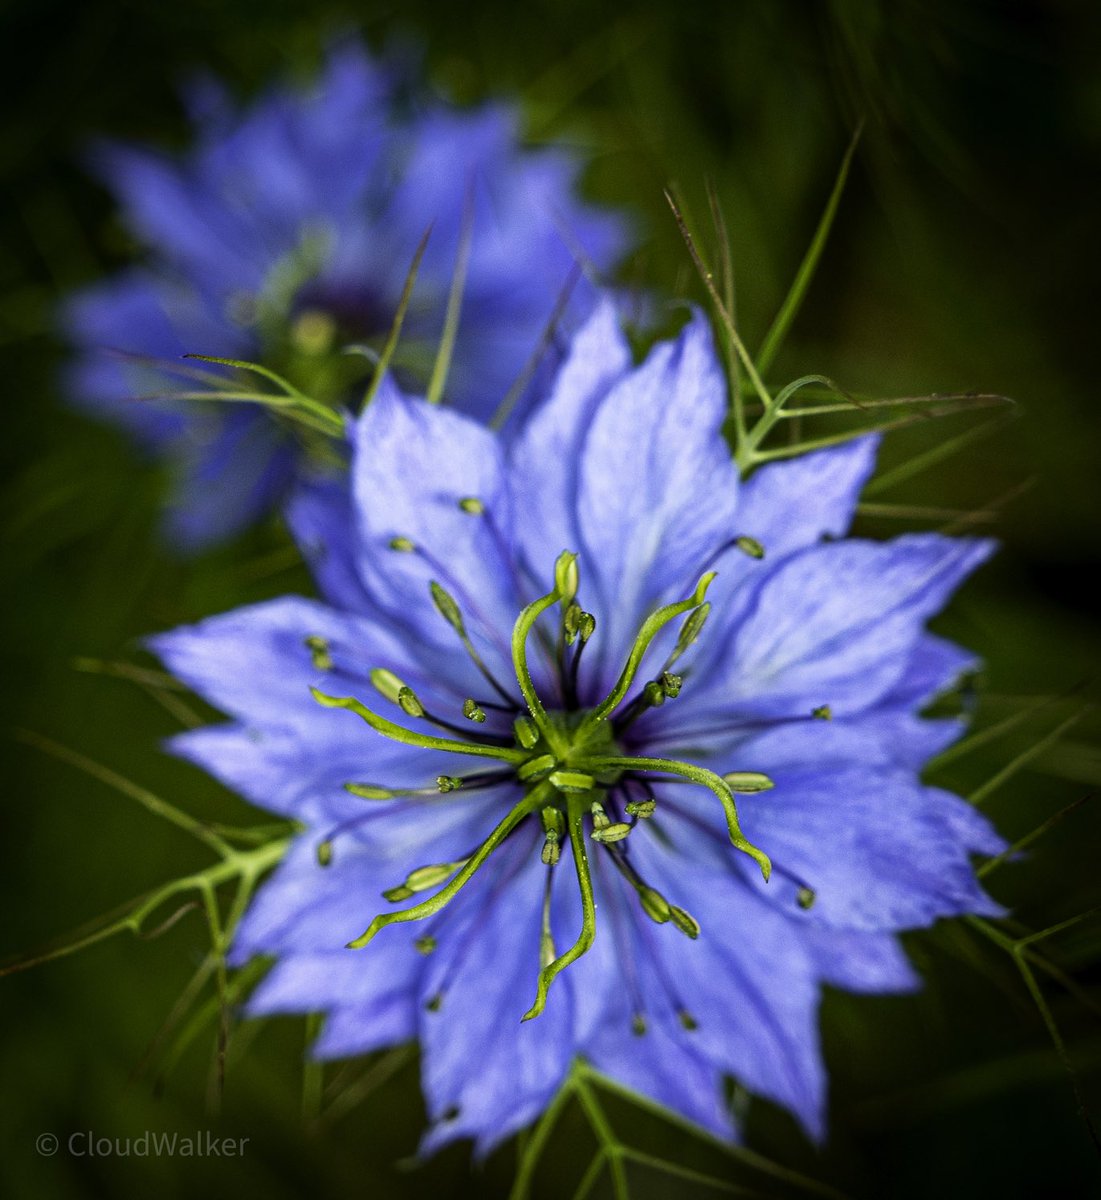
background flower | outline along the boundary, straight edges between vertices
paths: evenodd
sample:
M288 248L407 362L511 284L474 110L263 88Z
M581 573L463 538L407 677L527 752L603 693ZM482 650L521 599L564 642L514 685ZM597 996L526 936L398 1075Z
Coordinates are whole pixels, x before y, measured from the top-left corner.
M606 303L578 334L550 393L510 444L461 416L384 389L355 425L351 498L325 491L301 499L291 520L303 547L317 563L324 602L286 597L157 637L152 644L170 670L237 722L182 734L174 748L252 800L309 827L246 917L235 955L275 954L280 960L251 1003L254 1013L327 1011L318 1053L341 1058L419 1036L433 1146L466 1135L484 1152L535 1118L563 1083L575 1056L723 1137L733 1130L721 1089L724 1074L791 1109L815 1138L824 1135L826 1093L815 1016L822 983L878 992L912 988L915 979L893 936L946 915L1001 912L976 885L968 852L998 853L1005 845L967 802L917 781L921 764L961 732L958 723L918 721L915 710L954 683L973 659L923 626L992 547L987 541L918 534L881 543L840 538L873 463L873 439L763 468L741 487L720 432L728 394L705 321L696 315L675 343L660 343L637 369ZM536 633L530 650L535 692L549 711L591 713L614 688L637 633L653 610L684 598L702 571L718 568L705 628L665 676L659 665L681 645L669 625L609 722L616 744L590 746L575 720L560 726L573 749L559 763L595 778L600 761L619 762L625 775L599 792L608 820L638 827L608 846L583 803L598 916L596 945L554 983L544 1015L521 1026L538 975L544 876L553 890L547 917L559 955L574 942L581 919L566 846L557 865L542 864L541 806L560 803L568 827L577 801L555 785L452 903L427 924L386 929L359 955L342 948L385 904L380 895L425 863L449 863L434 887L451 877L523 794L523 767L387 741L312 701L310 685L410 722L371 685L376 668L403 679L450 739L463 743L463 699L486 696L482 722L468 725L471 754L517 745L511 721L522 710L507 642L517 613L551 587L561 548L578 549L579 603L596 618L591 642L576 640L577 670L538 663ZM776 789L740 797L746 834L774 860L771 883L733 847L716 797L662 768L668 758L716 772L767 772ZM700 934L651 924L640 900L643 881L699 920ZM441 581L462 607L477 656L467 654L430 590ZM385 789L428 789L428 795L364 800L341 785L366 779ZM677 683L651 705L640 699L654 672ZM433 780L473 771L470 785L441 798ZM764 544L764 559L742 553L732 542L744 535ZM653 817L631 821L629 805L656 798ZM477 663L496 681L514 679L494 697Z
M447 381L448 401L482 418L491 416L537 352L559 298L571 298L576 313L589 301L575 273L609 268L626 246L625 220L583 204L576 195L581 158L562 149L521 149L517 112L499 103L464 110L400 95L396 73L376 64L354 43L332 51L322 75L312 87L276 86L242 111L212 82L190 89L197 144L179 157L135 145L105 144L93 155L96 167L121 204L124 224L146 250L145 261L79 293L67 305L64 323L79 354L68 379L75 400L130 427L143 442L166 453L177 476L168 534L175 543L190 549L231 536L278 501L309 448L257 406L165 402L164 396L210 386L217 374L179 361L187 353L262 361L323 402L339 407L365 384L365 361L340 354L346 345L368 343L379 351L396 313L420 240L430 231L401 345L410 375L426 383L442 334L450 286L469 235L458 343Z

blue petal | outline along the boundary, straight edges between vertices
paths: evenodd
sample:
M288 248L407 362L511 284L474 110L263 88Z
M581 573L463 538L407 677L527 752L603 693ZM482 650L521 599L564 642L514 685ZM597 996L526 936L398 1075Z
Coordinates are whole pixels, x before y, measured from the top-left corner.
M809 548L788 557L735 599L734 609L716 622L727 631L716 630L706 643L706 655L691 693L691 704L679 708L674 720L689 714L697 719L709 710L716 716L793 717L826 703L839 715L867 709L902 681L924 621L941 609L960 582L993 552L993 542L922 534L905 536L883 544L854 540Z
M544 576L561 550L579 550L583 544L577 504L581 451L598 407L609 387L631 367L630 349L623 334L614 302L606 296L570 343L568 353L545 401L534 411L509 451L509 479L517 510L517 539L529 569Z
M333 714L313 701L309 689L315 686L332 695L355 679L356 694L363 694L370 669L381 666L400 672L410 664L406 649L379 625L348 614L342 614L316 601L289 596L237 610L151 637L147 643L172 673L222 711L249 722L296 728L303 737L331 725ZM305 639L317 636L327 641L335 658L344 665L338 673L317 668Z
M505 478L501 443L490 431L455 412L402 396L393 386L384 386L356 424L353 490L362 530L360 572L372 594L386 607L391 619L416 631L415 637L455 658L457 642L454 632L435 609L428 586L433 579L448 589L463 610L468 628L500 674L512 674L507 639L520 607L511 551L512 514ZM474 496L486 506L486 515L470 515L459 508L460 499ZM419 551L404 554L388 547L394 536L410 539Z
M878 435L855 439L840 446L765 465L754 472L742 489L737 511L738 533L754 537L764 545L768 559L775 559L819 541L825 535L838 537L848 532L860 493L874 469L879 440Z
M896 936L835 929L801 923L798 935L810 951L823 981L839 988L872 994L913 992L921 988L921 980L908 960Z
M345 950L328 953L305 953L288 956L275 965L250 998L247 1008L248 1016L257 1017L325 1011L328 1015L321 1035L311 1049L317 1058L351 1057L414 1038L416 1033L415 991L417 975L423 968L423 960L411 945L393 940L368 952Z
M690 1036L666 1013L648 1015L646 1033L638 1035L632 1031L630 1012L609 1013L604 1025L585 1047L586 1056L596 1069L620 1086L665 1108L674 1120L686 1119L726 1142L736 1139L734 1120L724 1097L723 1071L704 1055L695 1052Z
M957 719L922 719L903 709L886 706L848 717L820 720L806 716L770 726L770 722L718 725L696 731L687 728L663 730L658 722L651 722L656 734L646 740L646 749L663 757L686 758L721 774L737 770L769 773L782 768L817 765L822 767L853 765L881 766L900 765L917 771L959 737L963 725Z
M670 924L657 927L653 955L660 956L666 977L699 1028L681 1032L680 1041L758 1095L767 1097L791 1110L814 1138L823 1134L826 1081L818 1038L819 983L815 962L785 914L759 899L729 870L713 869L698 861L687 871L682 857L660 846L655 838L647 837L632 845L632 857L643 877L674 903L688 910L701 924L700 938L692 942Z
M595 585L594 601L587 586L584 601L597 616L601 662L617 671L647 610L673 591L685 594L692 588L710 557L733 535L739 479L720 431L727 411L726 387L705 318L697 314L675 342L658 343L642 366L614 384L596 410L581 453L577 500L577 520L583 544L582 571Z
M760 888L773 902L795 913L795 886L787 876L800 878L816 892L815 905L801 919L840 928L873 932L925 927L940 917L969 913L999 915L1004 911L985 894L976 880L970 859L971 851L996 852L1004 845L983 817L957 798L920 785L909 774L866 766L858 770L806 769L773 772L774 790L742 798L742 823L747 835L774 860L773 880Z
M913 708L923 706L956 685L963 675L978 668L980 661L974 652L932 634L924 633L918 639L912 649L906 672L888 695L884 697L884 704L905 706Z
M296 488L287 506L286 519L295 541L309 565L322 597L335 607L351 612L365 613L372 607L358 569L358 522L349 484L344 480L313 480Z

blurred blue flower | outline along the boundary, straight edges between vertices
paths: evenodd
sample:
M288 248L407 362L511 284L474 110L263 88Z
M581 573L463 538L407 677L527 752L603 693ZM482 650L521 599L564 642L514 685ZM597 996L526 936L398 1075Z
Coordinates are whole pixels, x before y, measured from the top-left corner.
M107 144L94 155L98 170L120 201L125 224L147 252L143 263L72 297L62 316L77 353L68 388L77 402L126 426L148 447L169 458L176 476L169 519L170 540L188 550L234 535L281 499L305 454L299 439L256 406L190 405L155 399L214 379L208 367L190 374L179 358L188 353L261 361L337 406L349 398L349 382L366 364L338 353L347 344L379 345L391 325L418 242L432 227L400 348L410 377L425 382L436 348L467 218L472 227L457 353L448 376L447 401L483 419L492 413L535 351L579 254L600 269L610 267L626 245L625 223L576 199L577 157L559 149L521 150L516 112L499 104L458 111L437 101L415 108L392 77L352 44L333 51L323 75L310 92L278 87L240 111L212 83L191 91L197 146L177 159L141 147ZM587 302L578 286L573 309Z
M916 713L972 663L970 654L924 630L926 622L992 549L991 542L915 533L883 543L844 537L876 452L873 438L767 466L740 483L720 434L727 389L701 316L635 368L610 306L602 303L573 340L549 393L508 441L462 415L405 396L389 383L354 425L350 484L301 493L290 516L323 598L284 597L155 637L153 647L175 674L233 720L179 735L171 747L259 805L302 822L306 830L252 904L235 941L236 962L262 953L278 960L250 1003L253 1014L325 1011L317 1055L337 1058L419 1038L431 1125L424 1148L469 1136L482 1154L545 1108L579 1055L623 1084L723 1137L736 1136L723 1078L789 1108L813 1137L823 1136L826 1088L816 1017L823 984L876 993L917 986L895 935L953 914L1001 912L977 884L969 856L1004 848L985 818L960 798L919 782L920 766L959 734L957 720L922 720Z

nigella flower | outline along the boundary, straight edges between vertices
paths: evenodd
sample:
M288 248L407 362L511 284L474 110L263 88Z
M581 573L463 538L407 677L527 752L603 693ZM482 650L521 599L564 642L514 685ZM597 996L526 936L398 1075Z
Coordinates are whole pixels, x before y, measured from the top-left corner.
M233 720L180 735L173 748L264 807L297 819L306 828L249 910L236 941L236 959L272 954L278 962L252 1000L253 1013L324 1011L319 1056L348 1056L417 1037L430 1119L427 1148L463 1135L484 1151L535 1117L560 1086L576 1057L715 1133L734 1135L724 1079L788 1107L815 1138L823 1134L826 1086L815 1015L824 984L877 993L916 986L896 934L954 914L1000 912L976 883L969 856L1003 847L985 819L960 798L919 782L920 766L958 733L956 722L920 720L916 712L968 667L970 655L924 629L964 577L990 554L990 542L918 533L883 542L843 538L876 449L870 438L767 467L740 483L720 433L727 391L702 317L635 367L609 307L602 305L578 333L549 393L510 442L463 416L384 388L355 424L350 487L302 495L291 519L313 564L323 600L284 597L156 637L154 646L169 668Z
M350 44L333 51L321 80L311 92L278 87L241 112L211 86L194 92L197 145L178 159L135 146L107 145L97 155L99 170L119 199L126 225L148 252L143 263L74 297L65 311L66 329L79 354L70 376L70 390L80 403L123 424L170 460L176 476L169 530L174 543L192 549L237 532L280 500L306 453L300 440L255 406L172 403L150 399L226 382L216 372L179 361L187 353L265 362L323 403L338 407L352 399L351 378L364 373L364 359L339 353L348 344L379 347L393 320L418 243L431 227L407 317L401 351L411 378L426 380L444 324L451 282L466 257L458 346L447 377L448 402L483 418L492 414L539 345L560 294L567 292L578 254L602 270L625 248L625 223L575 198L579 161L560 149L521 150L515 113L499 104L458 111L438 102L411 109L391 77ZM576 313L586 301L582 285L571 296Z

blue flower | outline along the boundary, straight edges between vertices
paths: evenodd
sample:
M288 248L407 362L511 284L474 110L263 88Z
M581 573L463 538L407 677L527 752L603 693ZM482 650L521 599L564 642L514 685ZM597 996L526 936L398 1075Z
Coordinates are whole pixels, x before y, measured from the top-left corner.
M350 488L322 487L299 496L290 518L324 598L284 597L158 636L152 646L174 673L233 719L176 737L172 748L263 807L296 819L306 828L248 912L235 942L236 962L263 953L279 960L250 1003L253 1013L326 1012L317 1054L337 1058L419 1038L431 1126L425 1148L466 1136L483 1152L536 1117L559 1088L575 1056L718 1135L736 1135L722 1089L725 1076L790 1109L814 1138L823 1136L826 1086L816 1022L822 984L879 993L917 986L896 934L956 914L1001 912L977 884L969 856L1004 847L983 816L958 797L919 782L920 766L959 734L957 721L920 719L916 713L972 663L971 655L925 630L925 623L992 549L991 542L914 533L884 543L843 537L876 453L873 438L766 467L740 483L721 434L727 391L702 317L635 367L609 304L602 304L577 334L547 396L509 441L465 417L384 388L354 425Z
M62 318L77 352L68 387L77 402L128 427L145 445L169 458L176 476L168 533L174 543L190 550L232 535L276 504L301 465L303 446L259 408L191 405L149 399L195 387L179 358L187 353L262 361L337 406L349 398L352 373L363 374L364 360L338 354L346 343L379 343L391 325L417 245L432 227L400 348L412 378L425 379L437 345L469 211L471 239L457 351L449 372L447 397L456 407L484 418L493 412L534 353L580 253L599 269L608 268L626 245L624 222L580 203L574 193L580 163L561 149L520 150L516 113L500 105L458 111L437 102L414 112L398 98L395 81L349 44L332 53L320 82L310 93L278 87L242 112L211 86L193 92L197 145L178 160L140 147L106 144L96 154L99 171L120 200L125 223L148 252L144 262L71 298ZM587 303L582 286L574 288L573 308Z

